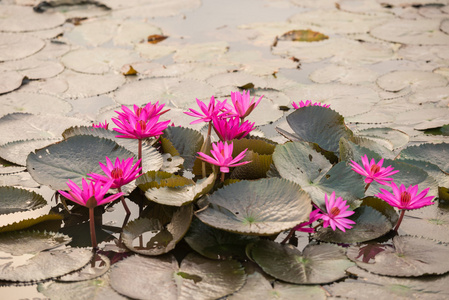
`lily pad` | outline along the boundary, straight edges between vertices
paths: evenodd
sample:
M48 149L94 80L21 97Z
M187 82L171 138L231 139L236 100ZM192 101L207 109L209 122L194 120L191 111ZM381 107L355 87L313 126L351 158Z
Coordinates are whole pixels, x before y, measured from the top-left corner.
M227 52L229 47L227 41L220 41L218 42L205 43L193 44L188 44L178 48L176 52L173 56L174 61L178 63L181 62L194 62L211 61L218 60L223 54Z
M53 28L62 25L65 21L64 15L57 13L47 13L41 14L37 13L30 7L21 6L13 5L0 5L0 31L13 32L19 32L34 31Z
M87 265L79 271L62 276L56 281L63 282L69 282L84 281L93 279L101 276L105 274L109 270L110 266L110 262L109 258L103 255L95 253L95 260L94 265L90 264Z
M151 171L136 179L136 183L143 192L144 190L146 198L157 203L174 206L181 206L191 202L197 199L208 192L212 188L215 181L215 175L212 174L207 177L197 181L196 184L193 180L177 175L160 171L157 172Z
M37 140L30 140L16 141L5 144L0 147L0 156L1 158L17 165L24 166L26 165L26 157L32 152L37 149L40 149L61 139L39 139Z
M216 299L232 293L239 289L243 286L246 276L242 267L238 262L233 260L221 261L209 260L193 254L189 254L182 262L180 268L175 258L171 255L163 256L156 258L137 256L133 256L122 261L114 265L111 272L111 286L120 293L129 297L141 299L200 299Z
M400 159L412 159L422 161L426 161L436 165L443 171L446 173L449 173L449 143L432 144L428 143L429 144L423 144L416 146L410 146L402 150L398 157Z
M193 164L196 158L198 152L203 144L204 139L201 133L195 130L187 128L170 126L164 130L163 138L168 139L181 157L184 158L184 168L189 169L193 169Z
M431 72L421 71L394 71L381 76L377 80L377 84L383 89L390 92L398 92L407 88L409 88L413 91L426 90L430 88L447 86L448 82L447 78L439 74Z
M72 106L66 101L60 99L54 96L34 93L26 93L18 91L17 92L9 93L5 95L0 96L0 100L5 107L11 107L14 111L22 113L28 112L29 113L37 114L41 113L46 114L53 114L63 116L72 110Z
M26 165L28 170L35 180L56 190L67 190L66 182L70 179L80 186L81 179L86 177L87 173L102 173L99 163L105 160L105 156L114 158L117 157L121 159L135 157L135 155L111 140L90 136L75 136L56 144L53 144L29 154Z
M99 300L103 299L116 300L123 300L128 299L116 292L111 287L109 283L109 273L91 280L72 282L74 283L62 282L38 283L37 290L44 295L52 299L58 300L73 299L75 298L79 300Z
M358 132L358 136L369 138L373 137L386 139L392 144L394 149L400 148L404 146L409 142L410 138L408 134L399 130L386 127L381 128L369 128L362 130Z
M364 196L363 189L363 183L361 177L354 173L343 161L334 166L321 154L312 149L307 143L295 142L277 146L273 156L273 161L280 176L299 184L303 190L309 193L314 203L323 209L325 205L325 193L329 195L335 190L337 197L343 197L354 208L358 206L357 200Z
M335 153L339 151L339 141L341 137L349 138L353 135L352 131L348 129L344 123L344 118L336 112L328 108L317 106L309 106L297 110L287 116L287 121L291 128L299 137L305 141L316 143L325 150L332 151Z
M185 240L189 245L193 249L204 256L213 259L220 259L225 260L231 258L246 258L245 250L245 246L250 243L258 241L259 238L255 236L242 235L214 228L207 225L200 221L199 219L195 218L192 223L188 232L185 237Z
M313 31L309 29L305 30L293 30L285 33L278 38L281 40L299 41L302 42L313 42L327 39L330 38L326 35L319 32Z
M345 257L345 251L340 247L331 244L311 245L307 245L302 252L290 245L283 245L270 241L262 240L250 247L249 254L254 261L268 274L280 280L297 284L320 284L332 282L340 279L346 277L345 270L354 265Z
M127 224L124 228L122 234L122 240L126 247L134 252L146 255L160 255L168 252L174 249L178 241L180 241L187 231L189 227L193 213L193 209L192 205L187 205L179 208L173 213L171 222L166 225L162 225L160 221L156 219L141 218ZM142 238L142 244L140 241Z
M0 83L1 81L0 88L0 94L8 93L17 89L21 86L24 78L24 76L19 73L15 71L12 71L8 72L1 72L0 75Z
M12 187L0 187L0 214L5 214L23 211L34 210L42 207L46 205L47 201L40 195L36 193L25 190Z
M4 233L0 234L0 251L8 253L14 256L19 256L27 254L33 254L41 252L41 251L53 249L59 247L59 246L68 244L71 240L71 238L65 235L58 233L49 232L27 231L16 231L9 233Z
M0 61L5 61L21 59L31 55L37 52L42 49L45 45L44 41L40 39L35 37L9 33L0 33Z
M441 274L449 272L449 253L447 245L431 240L423 238L408 236L395 236L393 239L393 246L387 248L383 251L377 254L374 258L374 263L365 263L357 259L361 246L353 246L348 249L347 255L352 260L360 267L370 272L382 275L392 276L415 277L424 275Z
M257 235L272 235L291 228L304 221L307 221L311 210L311 201L308 195L303 191L294 183L284 179L274 178L256 180L254 181L242 181L228 185L206 197L210 204L208 208L196 214L201 221L213 227L242 234Z
M270 299L295 299L300 295L301 299L307 300L308 299L322 300L326 299L326 295L323 289L318 286L299 285L289 284L277 281L272 284L260 272L255 272L247 276L246 282L242 289L227 298L230 300L263 299L269 300Z

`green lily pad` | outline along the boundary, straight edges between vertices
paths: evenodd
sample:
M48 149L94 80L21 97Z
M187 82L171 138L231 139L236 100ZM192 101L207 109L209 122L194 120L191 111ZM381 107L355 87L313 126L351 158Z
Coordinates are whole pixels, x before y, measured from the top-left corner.
M235 257L246 258L245 247L248 243L256 242L259 238L256 236L252 236L242 235L214 228L207 225L200 221L199 219L195 218L188 232L184 238L191 248L207 258L216 259L227 259Z
M189 254L182 262L180 268L175 258L171 255L161 256L157 258L138 256L132 256L114 265L111 272L111 286L118 292L131 298L144 299L215 299L223 297L236 291L242 287L245 281L246 276L241 264L233 260L222 261L210 260L194 254Z
M399 170L399 172L393 175L394 181L398 187L402 184L407 188L411 185L419 185L419 191L429 187L430 189L427 196L438 196L438 185L437 181L421 168L402 162L385 159L383 163L383 167L392 166L395 170ZM387 186L376 183L378 182L373 181L367 191L367 195L374 195L379 193L379 188L389 189Z
M357 243L375 239L388 233L393 227L393 225L384 214L370 206L361 206L355 210L355 213L347 219L353 220L355 223L351 229L347 229L346 232L339 230L334 231L329 227L319 229L313 237L326 242L341 243Z
M74 126L76 127L71 127L65 130L62 134L65 140L73 136L82 135L89 135L101 138L111 139L119 145L132 152L136 157L138 154L138 141L133 139L117 138L118 133L111 130L107 130L103 128L95 128L91 126ZM155 171L159 170L162 167L163 161L161 154L151 145L156 141L153 139L143 140L142 147L142 155L143 159L142 164L143 172L154 170ZM101 161L104 165L106 163L104 159Z
M20 230L28 228L33 226L37 224L49 221L58 221L62 222L63 218L63 216L59 214L47 214L34 218L24 218L21 215L19 220L19 216L14 216L18 218L18 220L17 221L0 227L0 232L7 232Z
M186 233L189 228L193 213L193 209L192 205L186 205L179 208L172 214L171 222L163 226L158 219L152 219L144 218L138 219L127 224L124 228L122 234L122 240L128 249L141 254L148 255L160 255L171 251ZM142 239L142 244L140 243L140 239Z
M364 196L363 183L360 177L354 172L343 161L334 166L322 155L310 147L307 143L295 142L282 145L278 145L273 155L273 161L275 166L281 177L292 181L300 185L303 190L309 193L314 203L323 209L325 206L325 193L329 195L334 191L337 197L341 197L348 201L352 208L358 207L357 200Z
M374 263L365 263L357 259L361 246L353 246L348 249L347 256L352 260L360 267L370 272L382 275L393 276L412 277L416 277L424 275L441 274L449 272L449 253L447 244L423 238L408 236L395 236L393 239L393 246L388 247L383 251L377 254L374 258Z
M109 258L104 255L99 254L95 253L95 261L94 265L90 264L87 265L79 271L68 274L61 277L56 280L62 282L69 282L84 281L93 279L101 276L105 274L109 270L110 266L110 262Z
M294 183L284 179L274 178L269 178L256 181L242 181L228 185L207 196L209 203L209 207L203 211L197 213L197 217L203 222L210 226L228 231L244 234L255 235L272 235L291 228L302 222L307 221L312 208L309 196Z
M46 147L38 150L34 153L30 153L27 159L27 168L33 179L56 190L67 190L66 182L70 179L80 186L81 179L86 177L87 173L103 173L99 163L105 160L105 157L118 157L121 159L135 157L135 155L111 140L90 136L75 136L61 142Z
M23 211L34 210L42 207L46 205L47 201L40 195L34 192L31 192L26 190L13 187L0 187L0 214L6 214Z
M49 250L60 246L68 244L71 240L71 238L65 235L58 233L49 232L25 231L16 231L9 233L4 233L0 234L0 251L8 253L14 256L18 256L26 254L34 254L45 250Z
M137 179L136 183L140 189L144 191L148 200L165 205L177 206L181 206L191 202L197 199L208 192L212 188L215 181L215 175L212 174L207 177L197 181L196 184L193 180L177 175L160 171L150 171Z
M380 139L374 140L371 138L366 138L357 136L353 136L350 140L356 144L362 147L364 147L379 154L381 157L385 158L394 159L396 155L393 152L393 145L388 141Z
M287 121L292 129L302 140L316 143L323 149L336 153L339 149L339 141L341 137L349 138L353 136L352 131L346 127L343 117L339 114L331 109L318 106L311 106L298 109L286 117Z
M33 139L31 140L24 140L11 142L0 146L0 157L8 161L17 165L24 166L26 165L26 159L27 155L36 149L40 149L61 139Z
M115 300L126 300L126 297L122 296L112 289L109 283L110 281L110 276L108 272L106 275L89 280L73 282L70 283L66 282L61 282L39 283L37 287L38 291L51 299L58 300L74 299L83 300L100 300L104 299Z
M440 169L446 173L449 173L449 143L432 144L423 144L416 146L411 146L404 149L401 152L398 156L399 159L411 159L423 161L427 161L436 165L440 167Z
M392 143L394 149L396 149L405 146L409 142L410 138L408 134L399 130L386 127L381 128L369 128L362 130L358 132L358 136L370 138L373 137L382 138L387 140Z
M449 187L449 175L444 172L436 165L428 161L417 160L409 159L405 159L399 158L401 159L397 159L397 161L403 162L420 168L426 172L438 182L438 186L441 187Z
M263 155L256 153L252 151L247 151L244 158L240 161L249 161L251 163L240 166L234 168L231 174L231 178L236 179L245 179L249 180L254 179L264 178L269 170L271 166L272 162L272 155ZM235 155L232 156L235 157Z
M340 143L340 159L343 161L349 162L352 160L361 161L361 157L365 155L366 155L370 158L374 158L377 162L379 160L383 157L376 152L368 148L359 145L350 140L344 139L346 138L341 138Z
M168 126L164 131L163 137L168 139L172 144L182 158L184 158L184 167L187 169L192 169L197 153L200 149L204 141L204 139L201 133L195 130L188 128L178 127L172 126Z
M354 265L346 258L344 249L333 244L307 245L302 252L291 245L284 245L266 240L261 240L249 248L249 253L252 259L268 274L278 279L288 282L299 284L320 284L332 282L340 279L346 277L345 270Z

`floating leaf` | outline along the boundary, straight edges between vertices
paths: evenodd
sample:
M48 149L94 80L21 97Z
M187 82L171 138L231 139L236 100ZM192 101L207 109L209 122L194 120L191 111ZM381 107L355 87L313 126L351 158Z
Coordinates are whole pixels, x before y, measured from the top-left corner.
M394 92L398 92L404 89L409 88L413 91L420 90L424 90L435 87L439 87L447 85L448 81L444 76L436 73L423 71L394 71L381 76L377 79L376 83L383 89L387 91Z
M24 76L15 71L12 71L8 72L1 72L0 75L0 94L8 93L17 89L21 86L24 79Z
M212 174L205 178L197 181L196 184L193 180L180 176L165 172L159 171L158 172L150 171L137 179L136 183L141 190L145 191L145 196L151 201L166 205L177 206L182 206L197 199L208 192L212 187L215 180L215 175Z
M9 233L4 233L0 234L0 251L8 253L14 256L18 256L26 254L34 254L42 251L47 250L53 249L62 245L68 244L71 240L71 238L65 235L58 233L49 232L25 231L17 231Z
M246 282L242 289L241 289L226 299L233 300L260 299L295 299L300 295L301 299L322 299L322 300L326 299L326 295L323 289L318 286L296 285L284 283L277 281L272 284L260 272L255 272L252 274L247 276Z
M231 258L246 258L245 247L248 243L256 242L259 237L253 236L242 235L214 228L207 225L200 221L199 219L195 218L188 232L185 237L185 241L189 244L189 246L202 255L212 259L220 259L225 260Z
M108 273L100 277L94 279L70 283L64 282L38 283L37 290L44 295L52 299L57 300L75 299L82 300L100 300L104 299L115 300L123 300L127 299L113 290L109 284L110 278L109 280L110 275Z
M360 267L370 272L382 275L392 276L415 277L425 275L449 273L449 253L447 245L431 240L423 238L408 236L395 236L393 239L393 245L388 247L383 251L376 255L373 263L365 263L358 260L357 257L362 246L353 246L348 249L348 257L356 263Z
M37 224L43 223L49 221L58 221L62 222L63 218L63 216L58 214L47 214L34 218L21 218L21 220L10 224L6 225L0 227L0 232L7 232L20 230L28 228L33 226Z
M328 36L319 32L313 31L309 29L305 30L293 30L285 33L278 39L283 40L295 41L306 42L314 42L324 40L329 38Z
M356 200L364 197L363 184L361 178L346 165L343 161L334 166L322 155L314 150L307 143L297 142L278 145L273 155L273 161L280 176L299 184L303 190L309 193L314 203L324 209L325 193L329 195L334 191L337 197L343 197L354 208L358 206ZM345 177L345 180L340 180Z
M110 260L106 256L96 253L95 254L95 261L94 265L90 264L87 265L79 271L62 276L56 281L63 282L70 282L90 280L101 276L105 274L109 270L110 266Z
M32 152L36 150L60 140L61 139L39 139L37 140L24 140L11 142L0 146L0 154L1 158L6 160L17 165L26 166L26 157Z
M340 159L343 161L350 162L351 160L355 160L361 162L361 157L365 155L366 155L370 158L375 158L373 159L379 160L382 158L381 155L370 149L359 145L351 141L344 138L341 138L340 143Z
M118 145L114 141L102 138L91 136L75 136L56 144L50 145L29 155L27 159L27 169L35 180L56 190L60 189L67 190L66 182L70 179L80 186L81 179L86 177L87 173L103 173L98 162L104 161L106 156L112 158L116 157L123 159L135 157L133 153Z
M122 240L126 247L135 252L146 255L160 255L168 252L174 249L176 245L182 238L189 228L193 213L193 209L192 205L187 205L181 207L174 211L170 223L164 226L156 219L141 218L127 224L124 228L122 234Z
M153 35L149 35L147 38L147 42L151 44L156 44L163 41L168 38L168 36L160 35L157 34Z
M350 138L354 133L345 126L343 117L331 109L317 106L311 106L309 107L304 107L295 111L287 116L288 123L292 129L299 137L305 141L317 143L322 148L329 151L338 152L339 146L339 141L341 137Z
M402 150L398 157L400 159L412 159L422 161L427 161L436 165L440 167L440 169L446 173L449 173L449 143L442 143L438 144L423 144L416 146L410 146Z
M243 234L260 235L272 235L291 228L304 221L307 221L311 210L310 198L305 192L298 188L296 184L286 180L277 178L269 178L256 181L242 181L228 185L207 196L209 203L209 207L197 214L198 218L203 222L213 227L229 231Z
M323 228L317 231L315 237L320 240L327 242L338 243L346 243L346 244L362 242L375 239L384 235L390 231L393 227L393 225L384 214L381 213L372 207L368 206L361 206L356 209L354 214L347 218L354 221L355 223L351 229L346 229L346 233L340 230L333 231L331 227Z
M252 151L247 151L243 160L241 161L252 161L248 164L243 165L235 168L234 169L231 174L231 178L238 179L245 179L249 180L254 179L265 178L267 173L269 170L272 163L272 155L261 155ZM232 156L235 157L238 153Z
M62 134L65 140L73 136L82 135L89 135L101 138L111 139L119 145L132 152L136 157L138 154L138 144L137 140L132 139L116 138L117 132L109 130L102 128L94 128L91 126L79 126L66 129ZM163 161L162 157L158 150L152 146L155 140L147 140L149 139L143 141L142 146L142 155L143 159L142 166L144 172L154 170L158 170L162 167ZM100 161L105 164L105 159Z
M30 210L34 210L42 207L46 205L47 201L40 195L34 192L30 192L30 191L13 187L0 187L0 214L7 214L17 212Z
M30 7L14 5L0 5L0 15L2 16L0 19L0 30L10 32L19 32L34 31L53 28L62 25L65 21L64 15L57 13L45 13L43 14L35 13L33 9Z
M210 260L190 253L182 262L179 268L174 256L163 256L156 258L137 256L133 256L122 261L114 265L111 274L111 286L120 293L129 297L141 299L213 299L221 298L238 290L243 286L246 276L242 266L238 262L233 260L221 261Z
M163 137L169 140L175 149L178 154L172 152L172 155L180 155L184 160L184 168L189 169L193 169L193 164L198 152L203 144L204 139L201 133L195 130L187 128L180 127L168 126L164 131Z
M290 245L283 245L267 240L261 240L250 247L249 252L252 259L268 274L278 279L288 282L299 284L320 284L332 282L340 279L346 276L345 270L353 265L346 257L343 249L335 245L328 244L314 245L307 245L302 252Z
M53 114L60 115L61 117L72 110L72 105L66 101L62 100L55 96L33 93L27 93L18 91L13 93L9 93L1 96L0 100L5 107L11 107L14 111L22 113L28 112L29 113L37 114L41 113L46 114Z
M396 149L404 146L408 143L410 139L408 134L399 130L391 128L386 127L382 128L370 128L362 130L358 132L358 136L362 137L366 137L368 138L373 137L382 138L387 140L392 143L394 149Z
M21 34L16 34L0 33L0 61L6 61L20 59L24 58L33 54L37 52L42 49L45 45L44 41L38 38L26 35Z

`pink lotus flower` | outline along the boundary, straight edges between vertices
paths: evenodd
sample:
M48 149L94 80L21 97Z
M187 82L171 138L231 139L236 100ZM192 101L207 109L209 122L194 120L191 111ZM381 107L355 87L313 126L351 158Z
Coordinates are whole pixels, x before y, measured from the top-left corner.
M234 167L250 163L250 161L246 161L238 163L239 161L243 159L246 153L247 149L246 149L239 154L233 159L232 157L233 149L233 145L232 141L229 145L225 142L219 141L217 144L213 143L211 153L214 157L211 157L201 152L198 152L199 156L198 158L214 165L219 166L222 173L229 173L229 167Z
M306 227L307 226L311 225L311 224L319 219L320 219L319 212L320 214L320 209L316 209L311 212L309 216L309 220L310 221L301 223L295 227L294 228L295 231L299 231L303 232L312 233L315 231L314 228Z
M83 206L90 208L108 203L113 201L119 198L124 193L118 193L105 198L105 196L108 191L113 183L112 181L106 183L99 181L87 183L87 182L83 177L82 182L82 189L76 185L73 181L69 180L66 185L71 189L67 192L60 190L58 192L66 198Z
M241 123L238 117L236 117L225 119L221 119L215 116L213 118L213 123L214 129L216 133L222 141L229 141L235 139L241 139L250 133L254 128L255 123L251 123L248 121Z
M393 195L388 191L384 189L380 189L381 193L375 195L385 201L392 206L402 210L409 210L418 209L425 206L432 205L433 203L432 201L434 197L432 196L425 197L427 194L430 188L424 190L418 194L418 185L413 186L411 185L406 189L402 183L399 189L394 182L391 182L391 186L393 190Z
M369 162L367 155L361 156L363 167L358 164L352 160L350 164L353 170L358 173L365 177L365 183L370 184L373 180L383 185L388 185L387 181L391 181L394 179L388 177L400 171L398 170L393 171L394 168L391 165L386 168L382 167L384 159L383 158L376 164L374 158Z
M144 107L138 107L137 105L133 105L133 107L134 111L132 111L127 107L123 105L122 105L121 109L122 107L123 112L117 111L115 111L117 114L125 119L133 118L136 120L143 120L145 121L150 119L157 115L159 116L169 111L169 109L167 109L161 112L165 104L161 104L160 106L158 101L154 104L150 103L152 102L147 103Z
M252 100L250 97L250 92L248 91L242 93L238 92L231 92L231 98L233 105L225 103L225 108L229 110L232 116L237 116L242 119L243 119L249 115L259 103L263 97L262 95L256 102L254 102L255 98L254 96Z
M139 159L133 167L133 158L123 159L122 161L117 157L113 165L111 161L107 156L106 159L106 165L99 163L106 176L94 173L88 174L87 175L92 177L92 180L96 181L100 181L106 183L112 180L112 184L110 188L119 188L128 183L134 180L140 176L139 173L141 169L137 167L139 167L140 160Z
M92 127L97 128L103 128L107 130L108 129L108 125L109 125L105 119L105 122L103 123L99 122L98 124L92 124Z
M222 101L224 102L217 101L217 103L215 103L215 99L213 95L210 100L209 105L207 106L201 101L197 99L196 100L197 103L201 110L201 112L199 112L193 109L188 109L191 111L187 112L183 112L186 114L193 117L199 118L198 120L194 120L189 124L194 124L204 122L208 122L212 121L212 117L214 116L218 116L220 117L227 114L227 112L223 112L224 108L225 105L227 100Z
M120 138L143 139L150 137L158 136L163 134L163 130L165 130L170 122L170 120L159 122L159 115L152 116L149 120L137 119L133 116L128 115L126 118L121 115L117 118L112 118L112 121L120 128L113 128L113 130L122 134L115 136Z
M327 108L331 107L330 106L330 104L323 104L319 102L312 103L311 100L306 100L306 102L300 101L297 105L294 101L292 104L292 106L296 109L298 109L302 107L313 106L321 106Z
M323 227L326 228L330 225L333 230L335 231L337 227L345 233L345 228L349 229L353 227L349 224L355 224L355 222L351 220L346 218L354 214L354 211L348 211L349 205L346 205L346 201L339 197L335 200L335 192L332 193L329 199L326 193L325 195L326 213L321 213L317 215L323 220Z

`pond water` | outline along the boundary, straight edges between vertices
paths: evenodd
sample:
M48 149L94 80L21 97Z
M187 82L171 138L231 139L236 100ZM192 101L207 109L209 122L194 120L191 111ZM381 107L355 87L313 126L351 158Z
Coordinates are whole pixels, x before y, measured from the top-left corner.
M309 99L327 104L345 120L335 125L350 129L356 136L369 140L359 143L385 158L403 173L405 182L419 184L420 190L430 186L432 195L440 197L433 206L407 212L399 231L399 236L414 235L449 244L449 212L445 204L449 198L448 140L449 86L449 1L346 0L332 1L286 0L179 0L165 1L135 0L129 1L107 0L83 4L66 5L67 1L45 3L33 0L8 0L0 2L0 131L1 185L28 189L42 195L48 204L38 209L12 214L2 212L0 228L25 219L42 217L51 210L65 215L61 225L54 221L36 225L35 230L56 230L72 237L71 247L90 247L89 223L74 225L88 220L87 208L72 209L70 217L53 193L58 182L43 183L26 171L28 154L63 139L61 133L73 126L86 126L107 120L113 128L111 119L120 106L159 101L171 109L163 118L206 134L203 124L188 124L194 119L182 113L190 108L197 109L196 98L207 102L213 94L218 100L229 99L232 91L250 89L252 95L265 97L248 118L258 126L255 134L281 144L289 140L275 128L292 133L287 117L294 111L290 103ZM373 295L402 299L438 299L449 297L446 275L413 279L379 276L352 265L347 272L352 275L342 280L331 280L316 291L303 291L312 298L339 297L354 299L372 299ZM186 222L178 211L157 206L154 210L171 220L176 228L155 238L159 230L148 230L154 225L140 225L126 232L131 247L144 252L166 247L183 234L179 232ZM97 211L97 224L104 224L98 237L100 249L110 254L109 259L114 262L122 257L125 246L113 240L121 237L121 228L126 221L124 207L119 203ZM68 295L50 288L51 280L42 285L35 283L4 284L0 289L1 299L63 299ZM180 267L170 260L179 280L202 281L188 266L205 263L200 256L188 256ZM423 144L442 144L440 149L421 148L424 158L415 153L401 150ZM189 246L183 239L172 252L180 262ZM142 214L136 201L128 201L132 221ZM309 242L308 235L298 232L297 248L302 251ZM289 299L281 280L267 284ZM91 298L123 298L112 290L97 294ZM252 276L246 285L266 283L260 277ZM228 298L255 296L247 289ZM294 40L292 30L302 31L304 41ZM374 185L367 190L366 196L374 196L380 185ZM356 146L348 146L348 152L365 153ZM255 257L264 255L256 248L247 250ZM135 145L125 145L121 151L133 152ZM398 158L416 160L406 167ZM378 243L392 245L393 241L388 236ZM149 38L167 37L156 43L146 42ZM138 237L139 226L146 228L143 239ZM245 261L246 270L261 269ZM164 160L166 171L177 165ZM333 238L336 244L352 244L338 238ZM277 236L278 243L287 235L287 231ZM396 242L408 246L411 241L402 240ZM11 259L10 254L2 252L2 258ZM378 207L386 217L390 211ZM151 208L143 212L152 218ZM121 294L131 295L120 286ZM384 246L373 246L374 253ZM132 68L137 74L125 74ZM109 285L105 278L99 285ZM426 134L432 129L437 135ZM317 38L321 32L327 38ZM430 259L440 260L429 253ZM133 194L129 198L140 199Z

